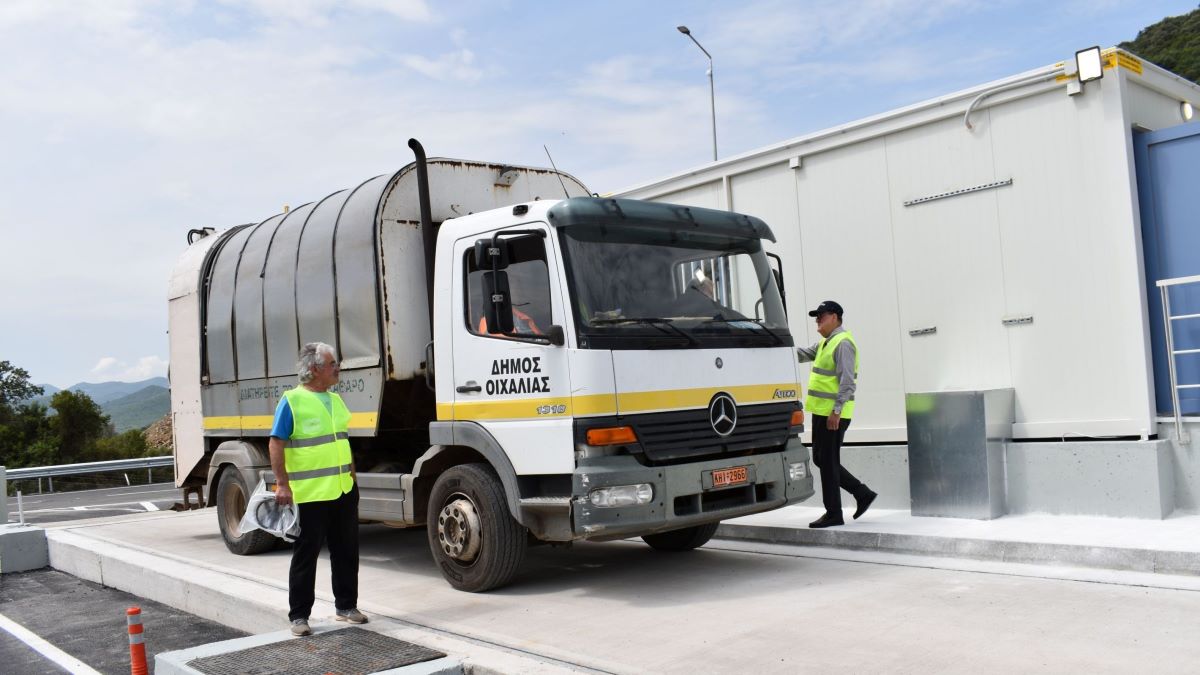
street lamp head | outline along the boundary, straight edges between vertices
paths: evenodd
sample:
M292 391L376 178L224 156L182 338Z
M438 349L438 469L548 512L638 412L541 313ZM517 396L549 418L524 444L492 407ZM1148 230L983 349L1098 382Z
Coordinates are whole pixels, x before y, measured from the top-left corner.
M690 32L687 26L678 26L677 29L680 33L687 35L690 35Z

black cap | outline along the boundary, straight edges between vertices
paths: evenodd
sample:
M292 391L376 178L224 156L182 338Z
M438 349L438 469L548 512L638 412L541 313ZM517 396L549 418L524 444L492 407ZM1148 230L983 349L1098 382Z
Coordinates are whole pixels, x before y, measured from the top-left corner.
M817 308L809 312L809 317L815 317L825 313L833 313L837 315L840 321L843 314L843 307L838 303L831 300L825 300L820 303Z

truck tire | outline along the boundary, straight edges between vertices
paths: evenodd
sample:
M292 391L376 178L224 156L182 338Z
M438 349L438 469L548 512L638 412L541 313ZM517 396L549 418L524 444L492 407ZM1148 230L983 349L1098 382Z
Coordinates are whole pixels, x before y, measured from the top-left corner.
M247 487L240 472L235 467L229 467L221 473L217 493L217 508L220 531L228 550L239 555L253 555L271 550L275 545L278 538L261 530L254 530L243 534L238 531L240 522L245 512L247 502L251 492Z
M501 480L487 464L475 463L452 467L438 477L430 494L427 515L427 532L430 548L435 562L450 585L459 590L470 592L482 592L507 584L516 574L524 558L527 545L527 531L509 513Z
M702 546L710 540L717 530L719 523L710 523L649 535L645 535L641 538L651 547L660 551L679 552L692 550Z

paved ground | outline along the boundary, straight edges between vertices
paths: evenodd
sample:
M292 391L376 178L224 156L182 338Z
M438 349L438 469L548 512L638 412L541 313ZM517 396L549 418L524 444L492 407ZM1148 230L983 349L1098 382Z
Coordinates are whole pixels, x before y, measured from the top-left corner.
M112 516L116 515L169 509L173 504L181 500L181 491L171 483L156 484L59 493L23 494L21 500L27 524L38 524ZM17 497L8 497L9 523L18 523Z
M522 572L513 586L487 594L461 594L446 585L431 562L423 531L367 526L362 529L362 592L360 604L369 613L498 647L546 657L561 665L619 673L780 672L812 671L929 673L1092 672L1193 672L1200 659L1200 591L1153 587L1161 575L1109 572L1101 579L1087 570L1076 580L1062 570L1007 563L860 553L718 541L692 554L660 554L635 541L577 545L572 548L532 548ZM153 552L184 577L212 576L211 585L238 583L260 588L252 597L278 604L286 586L287 550L244 558L227 553L217 530L214 510L143 515L121 523L79 525L67 532L116 550ZM282 605L272 626L269 617L258 631L284 627ZM324 581L318 595L330 599ZM329 578L323 561L319 579Z
M244 633L136 596L75 578L62 572L47 570L0 575L0 614L101 673L126 674L130 672L129 651L125 610L132 605L142 609L147 657L152 673L154 654L242 636ZM15 674L56 673L67 672L4 630L0 631L0 671Z

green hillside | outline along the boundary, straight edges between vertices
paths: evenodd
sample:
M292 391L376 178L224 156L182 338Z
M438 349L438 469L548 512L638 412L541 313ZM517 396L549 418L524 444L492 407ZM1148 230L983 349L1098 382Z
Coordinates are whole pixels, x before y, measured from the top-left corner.
M1134 40L1121 43L1118 46L1152 62L1193 82L1200 81L1200 9L1196 9L1187 14L1166 18L1141 30Z
M170 408L169 390L163 386L151 385L130 394L109 401L101 405L102 412L109 416L112 424L117 433L133 429L142 429L159 419L168 413Z

